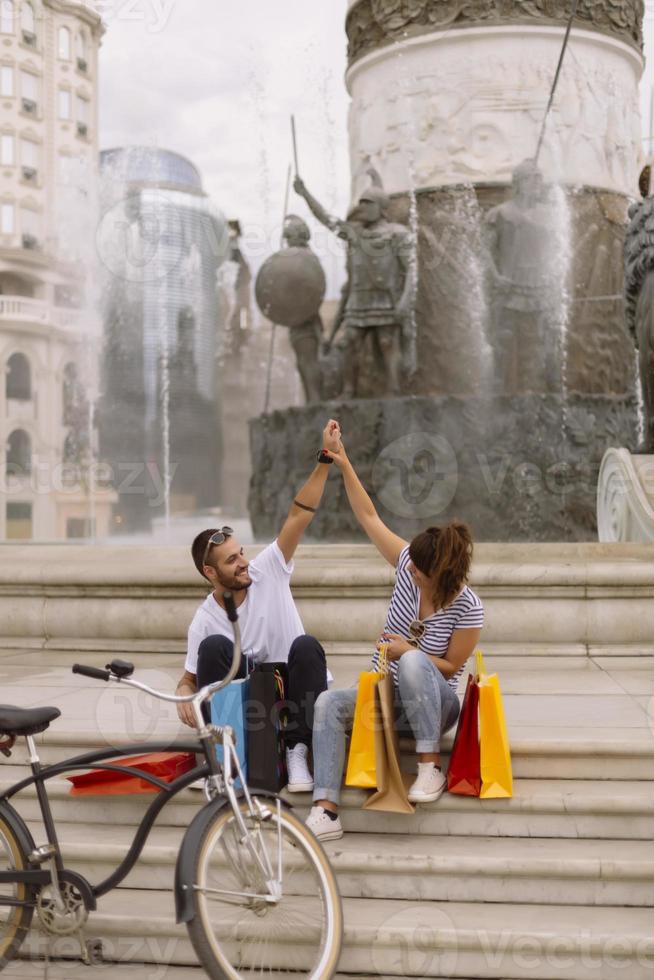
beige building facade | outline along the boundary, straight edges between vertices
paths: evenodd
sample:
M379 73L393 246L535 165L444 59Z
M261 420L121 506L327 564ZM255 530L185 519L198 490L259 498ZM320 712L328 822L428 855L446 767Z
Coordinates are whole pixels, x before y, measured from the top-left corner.
M95 439L89 402L96 384L100 326L94 307L91 268L94 205L98 152L97 98L98 54L102 33L101 19L89 6L76 0L0 0L0 540L20 538L44 540L107 534L113 493L98 488L99 472L93 464Z

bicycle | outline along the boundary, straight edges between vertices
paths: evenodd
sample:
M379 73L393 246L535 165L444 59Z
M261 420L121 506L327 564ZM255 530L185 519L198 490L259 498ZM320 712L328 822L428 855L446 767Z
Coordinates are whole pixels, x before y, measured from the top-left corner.
M191 703L198 729L196 737L173 743L135 744L88 753L42 768L33 739L62 714L56 706L28 709L0 706L0 750L9 755L18 735L26 738L32 775L13 785L0 799L0 970L16 956L36 914L47 937L77 935L84 963L102 963L102 940L84 940L84 926L98 899L119 885L137 863L157 816L178 793L203 777L207 801L186 830L176 864L174 891L177 923L184 923L198 959L211 979L294 976L325 980L335 974L343 937L342 905L334 873L319 842L278 796L248 788L236 753L232 728L206 723L202 708L211 696L234 679L241 663L240 629L232 595L224 593L225 605L234 627L234 658L227 677L188 696L168 695L133 679L134 665L116 659L104 669L76 664L72 671L90 678L131 686L165 702ZM47 781L68 772L95 769L108 770L147 780L159 791L144 815L124 860L110 876L95 886L64 864L46 788ZM139 769L110 761L121 756L159 751L189 752L204 756L204 762L168 783ZM48 843L37 846L23 819L8 800L34 784ZM222 744L222 765L215 749Z

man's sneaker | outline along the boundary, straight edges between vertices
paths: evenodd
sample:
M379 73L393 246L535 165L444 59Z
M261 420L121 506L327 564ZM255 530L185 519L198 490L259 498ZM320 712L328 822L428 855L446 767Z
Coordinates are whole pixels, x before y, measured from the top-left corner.
M337 840L343 837L343 829L339 817L332 819L324 808L320 806L313 806L306 821L306 826L314 835L319 840L324 842L326 841Z
M286 749L286 759L288 774L288 779L287 790L290 792L309 792L313 790L314 786L314 781L308 766L308 747L304 744L300 743L291 749Z
M442 794L446 786L446 778L440 770L432 763L418 763L418 771L417 778L408 792L409 801L415 803L426 803L436 801Z

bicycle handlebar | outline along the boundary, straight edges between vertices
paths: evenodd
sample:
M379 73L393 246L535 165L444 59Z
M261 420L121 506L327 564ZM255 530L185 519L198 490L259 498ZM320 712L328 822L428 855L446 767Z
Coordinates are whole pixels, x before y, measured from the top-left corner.
M71 672L99 680L109 681L113 676L109 670L78 664L74 664Z

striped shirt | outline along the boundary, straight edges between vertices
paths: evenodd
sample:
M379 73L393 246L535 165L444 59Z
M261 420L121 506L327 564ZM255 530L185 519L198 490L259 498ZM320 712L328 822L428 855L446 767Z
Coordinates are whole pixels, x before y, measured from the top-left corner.
M482 601L467 585L451 604L424 619L425 631L418 648L429 655L444 657L447 652L453 632L458 629L481 628L484 622L484 611ZM409 624L419 619L420 601L420 591L409 571L409 550L408 545L400 554L397 569L396 582L392 596L384 631L410 638ZM465 663L447 682L456 692L459 680L465 668ZM397 684L398 661L388 661L394 679ZM376 652L373 658L373 669L377 670L380 653Z

